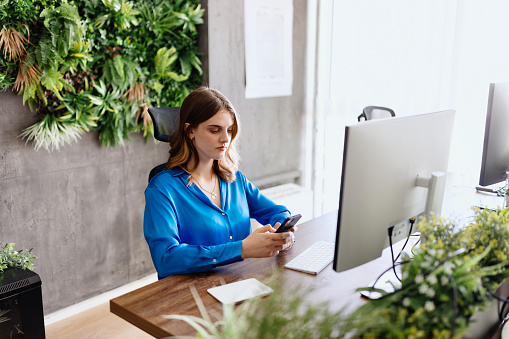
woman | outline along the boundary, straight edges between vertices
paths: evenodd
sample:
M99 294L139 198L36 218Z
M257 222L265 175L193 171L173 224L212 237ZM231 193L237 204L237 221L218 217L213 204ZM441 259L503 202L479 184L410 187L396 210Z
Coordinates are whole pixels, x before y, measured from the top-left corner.
M275 233L281 222L290 215L286 207L275 204L267 198L237 170L238 158L235 146L235 139L239 132L239 123L236 112L230 102L218 91L205 87L201 87L188 95L181 106L179 129L170 142L170 156L165 170L152 178L145 192L144 234L156 269L160 278L171 275L209 270L217 266L229 264L246 258L275 256L282 250L290 248L294 240L293 232ZM251 233L250 217L257 219L264 226Z

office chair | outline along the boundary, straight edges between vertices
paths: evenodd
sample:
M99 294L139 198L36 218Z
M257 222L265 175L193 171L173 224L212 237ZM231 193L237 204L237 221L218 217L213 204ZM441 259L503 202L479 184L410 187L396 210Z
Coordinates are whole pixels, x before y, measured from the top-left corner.
M361 113L358 117L358 122L360 122L363 117L365 121L375 119L387 118L391 117L395 117L395 113L392 109L384 107L376 106L368 106L363 109L362 115Z
M152 107L147 110L152 120L154 127L154 137L156 140L165 142L169 143L179 126L179 107ZM148 182L157 174L165 169L166 162L153 168L150 172Z

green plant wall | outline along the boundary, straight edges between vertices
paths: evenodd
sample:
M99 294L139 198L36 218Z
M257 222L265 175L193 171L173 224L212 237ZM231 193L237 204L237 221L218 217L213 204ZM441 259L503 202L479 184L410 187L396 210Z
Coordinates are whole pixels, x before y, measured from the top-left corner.
M202 72L197 43L198 36L196 26L203 23L204 10L200 8L199 0L146 0L134 2L122 0L77 0L73 1L57 0L0 0L0 90L12 89L21 95L24 104L28 104L41 120L24 130L20 135L28 141L33 141L35 149L44 148L49 151L78 140L84 132L97 131L102 146L122 145L132 132L142 133L147 139L153 136L153 128L147 109L153 106L179 106L187 94L201 83Z

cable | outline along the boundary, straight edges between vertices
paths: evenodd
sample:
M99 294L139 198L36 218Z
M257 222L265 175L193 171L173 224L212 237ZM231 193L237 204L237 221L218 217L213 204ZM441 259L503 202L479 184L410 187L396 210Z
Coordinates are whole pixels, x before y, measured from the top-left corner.
M405 248L408 243L409 240L412 233L413 227L416 220L416 217L409 218L410 226L409 230L408 235L404 244L401 250L395 260L393 260L393 262L398 260L401 254Z
M498 189L497 191L496 189L497 196L502 196L502 197L504 196L508 186L507 187L507 182L506 180L506 184Z
M415 252L414 251L417 245L419 245L421 241L421 234L417 235L412 235L415 236L419 237L419 238L414 244L411 249L411 253L415 255Z
M504 318L505 307L507 306L508 302L506 301L505 300L499 310L499 321L501 322L503 321L505 317Z
M395 277L401 282L401 280L397 274L395 267L395 263L393 247L392 240L392 235L394 227L395 226L391 226L388 230L389 240L390 247L392 260L392 268L394 272ZM398 256L399 258L399 255Z
M393 265L381 273L376 279L371 287L370 292L374 292L373 291L375 287L374 287L379 280L380 280L383 275L393 269L394 265ZM397 264L398 266L403 264L410 263L410 261L406 261L398 263Z
M458 291L456 283L453 276L449 274L449 278L451 282L453 289L453 307L454 307L453 311L453 315L451 321L451 328L450 339L454 339L455 326L455 322L457 317L458 311Z
M490 291L488 291L485 293L491 296L499 301L506 302L504 303L509 303L509 297L506 299L498 296L492 292Z
M394 226L389 227L388 230L389 242L391 251L392 263L392 268L394 272L395 277L401 282L401 278L398 275L395 268L396 261L400 258L401 254L407 245L409 240L412 233L413 227L417 217L413 217L409 219L409 221L410 225L408 235L404 244L402 248L399 252L396 258L394 258L394 252L392 240L392 235L394 230ZM413 250L414 246L412 249Z
M448 261L466 252L465 248L460 248L452 253L440 262L434 268L423 273L423 276L426 276L440 267ZM373 284L372 288L373 290L374 286L383 275L387 272L391 270L394 266L387 269L376 279L374 284ZM413 280L412 282L405 286L405 288L413 285L417 283ZM398 263L397 265L400 265L408 263L412 260L408 260L408 261ZM391 294L381 295L380 299L384 298ZM403 285L402 288L404 288Z
M494 293L490 291L487 291L486 294L503 303L502 306L499 310L499 319L501 322L504 318L504 315L503 315L505 308L509 302L509 295L507 298L503 298L498 296Z

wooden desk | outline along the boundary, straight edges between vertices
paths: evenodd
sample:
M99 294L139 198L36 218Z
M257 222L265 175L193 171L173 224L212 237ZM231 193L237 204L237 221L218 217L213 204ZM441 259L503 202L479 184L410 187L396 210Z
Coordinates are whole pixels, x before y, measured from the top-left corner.
M164 319L160 315L169 314L191 315L201 317L188 285L194 284L200 296L208 310L216 310L222 315L222 305L207 292L208 288L221 285L221 279L228 283L254 277L261 281L265 281L271 273L274 266L282 266L317 241L321 240L335 242L336 230L337 212L332 212L299 225L296 235L296 242L290 250L282 252L276 257L246 260L218 268L210 272L171 276L111 300L110 305L111 312L119 316L152 335L159 338L174 335L195 335L195 330L182 321ZM339 273L333 272L332 263L316 276L287 269L283 271L286 281L314 287L314 291L305 297L311 302L329 301L332 309L337 310L353 311L365 302L354 289L367 286L382 272L391 265L390 252L384 251L382 257L359 267Z
M110 311L152 335L159 338L175 335L195 335L195 330L182 321L164 319L160 315L173 314L201 316L189 288L191 284L195 285L201 298L208 310L215 310L222 314L221 304L207 292L208 288L221 285L221 279L228 283L254 277L263 282L271 275L273 266L281 267L318 240L334 242L336 233L337 212L332 212L300 225L296 233L296 242L290 250L280 253L277 257L256 259L251 259L218 268L210 272L173 276L161 280L111 300ZM369 286L378 276L382 272L391 265L390 251L386 248L381 257L359 267L340 273L333 272L332 263L316 276L285 269L283 273L287 283L301 283L302 285L315 287L313 292L305 297L311 302L328 301L333 310L343 309L348 312L356 309L365 302L355 290L359 287ZM445 194L442 215L451 220L461 218L466 223L473 213L469 207L473 205L495 206L503 202L501 198L488 194L476 193L473 186L458 185L449 179ZM475 315L480 319L481 328L498 321L497 304L495 303L488 318L481 312ZM491 337L486 335L474 335L470 338ZM509 292L504 292L504 298ZM483 333L483 328L477 333Z

